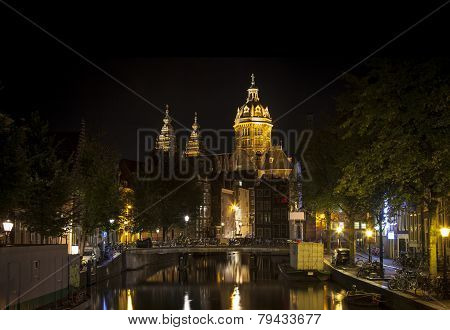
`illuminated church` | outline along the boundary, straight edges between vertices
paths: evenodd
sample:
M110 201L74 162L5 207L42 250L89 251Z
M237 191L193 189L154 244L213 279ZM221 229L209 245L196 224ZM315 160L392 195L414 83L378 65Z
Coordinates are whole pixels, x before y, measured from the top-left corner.
M203 203L200 207L199 214L190 231L198 237L215 237L227 239L241 237L252 237L264 239L272 239L301 238L303 229L302 224L298 219L290 221L289 214L297 214L301 206L301 195L299 182L300 168L298 163L286 155L281 145L272 145L272 118L268 107L262 103L255 81L255 77L252 73L250 86L247 90L247 97L245 103L237 108L234 124L234 150L230 153L217 155L206 149L202 142L201 130L196 113L184 151L179 151L183 158L193 160L208 158L213 164L212 174L203 176L199 181L203 188ZM162 128L157 140L156 149L160 152L175 154L177 150L175 133L167 106Z

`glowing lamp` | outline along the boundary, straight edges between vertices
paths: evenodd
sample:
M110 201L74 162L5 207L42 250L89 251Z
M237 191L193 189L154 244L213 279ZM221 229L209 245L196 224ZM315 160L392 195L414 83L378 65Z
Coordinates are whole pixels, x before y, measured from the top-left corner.
M365 234L367 238L371 238L373 235L373 231L371 229L367 229L365 232Z
M444 228L440 228L440 233L443 238L447 238L449 236L450 232L450 228L442 227Z
M185 222L188 222L189 221L189 217L187 214L184 218Z
M5 232L9 234L12 230L13 228L13 224L9 219L3 222L3 228Z

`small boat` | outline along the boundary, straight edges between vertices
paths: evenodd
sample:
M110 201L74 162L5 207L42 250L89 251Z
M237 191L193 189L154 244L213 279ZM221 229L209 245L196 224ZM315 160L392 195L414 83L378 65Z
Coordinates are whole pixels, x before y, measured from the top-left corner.
M358 291L355 287L351 290L349 292L348 290L344 299L345 300L347 304L360 306L363 307L378 307L381 301L381 295L376 293L370 293L359 290Z
M287 280L296 281L327 281L330 277L330 272L319 270L297 270L292 267L288 264L281 263L283 264L278 264L278 268L280 272Z

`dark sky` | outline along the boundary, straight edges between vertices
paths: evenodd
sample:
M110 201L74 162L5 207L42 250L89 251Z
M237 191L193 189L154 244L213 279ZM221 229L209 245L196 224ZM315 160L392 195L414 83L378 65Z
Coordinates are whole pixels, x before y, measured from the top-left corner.
M293 7L290 1L277 6L260 3L232 6L228 3L208 3L194 7L193 2L183 6L174 2L166 3L167 8L139 7L138 2L122 1L113 6L110 1L105 3L86 1L37 2L5 0L13 7L150 101L161 108L168 102L173 117L187 127L191 126L194 111L198 112L200 124L203 128L232 128L236 107L244 103L251 73L255 73L262 100L269 107L272 117L276 118L344 71L418 21L446 1L401 5L397 8L388 2L372 1L338 7L320 3L317 8L303 6ZM82 117L86 119L89 130L104 132L106 139L126 157L135 158L136 129L146 127L159 129L162 123L162 114L9 9L0 1L1 60L0 65L0 110L18 118L36 110L49 120L54 130L77 130ZM447 56L449 9L449 4L377 54L384 57L414 57ZM277 123L277 128L302 128L307 113L314 113L318 121L323 120L320 114L332 113L339 86L339 81L317 95Z

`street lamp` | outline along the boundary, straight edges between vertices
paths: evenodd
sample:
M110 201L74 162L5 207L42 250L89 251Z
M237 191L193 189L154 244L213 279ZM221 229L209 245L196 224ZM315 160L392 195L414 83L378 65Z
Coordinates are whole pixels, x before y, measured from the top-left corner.
M371 229L367 229L365 232L366 237L368 242L369 252L368 250L369 262L373 261L372 260L371 253L371 239L373 235L373 231Z
M3 222L3 228L6 234L6 245L8 245L10 233L12 231L13 227L13 223L8 219L7 220Z
M186 214L184 218L185 222L185 236L187 239L187 225L189 220L189 216L187 215Z
M156 230L157 236L156 240L158 241L159 239L159 231L160 231L158 227Z
M340 236L343 231L343 228L340 226L339 225L336 229L336 232L338 236L338 248L342 247L341 246Z
M113 237L113 233L110 233L110 229L112 228L108 228L108 234L107 232L108 238L108 243L110 243L110 239L113 244L114 241L112 235ZM109 219L110 227L114 224L115 220L113 219Z
M224 235L224 229L225 223L223 222L221 222L221 235L222 239Z
M444 267L443 271L444 291L444 299L446 299L448 295L448 285L447 266L447 262L446 247L447 239L449 236L450 232L450 228L449 228L444 227L439 230L443 239L443 247Z

